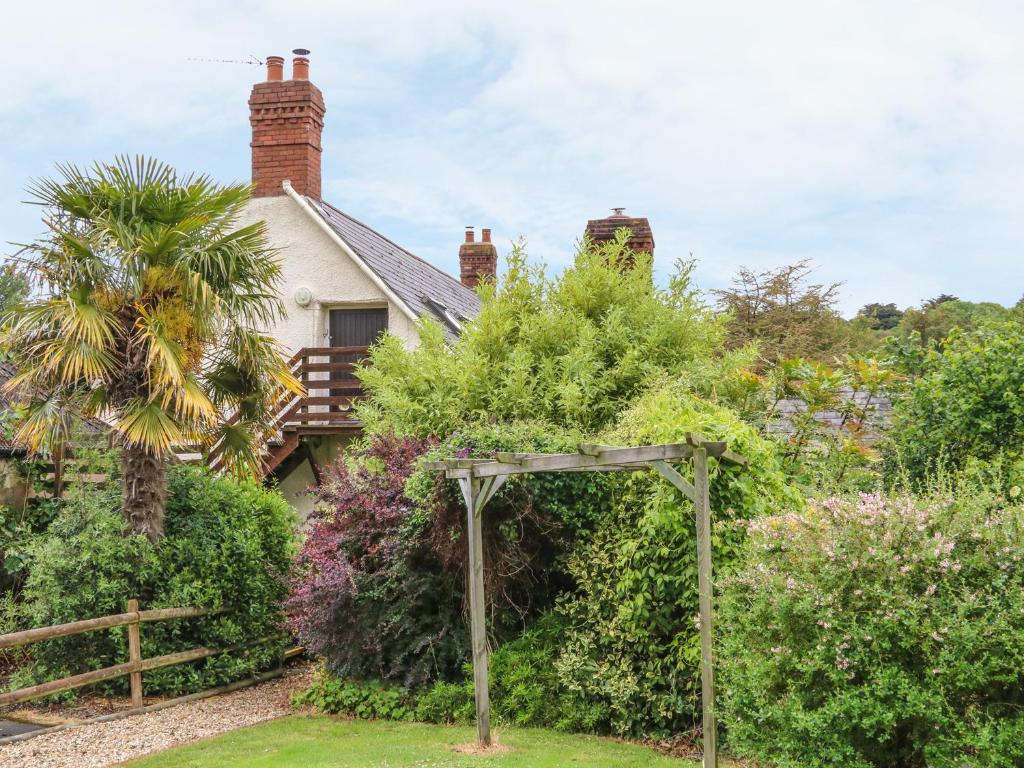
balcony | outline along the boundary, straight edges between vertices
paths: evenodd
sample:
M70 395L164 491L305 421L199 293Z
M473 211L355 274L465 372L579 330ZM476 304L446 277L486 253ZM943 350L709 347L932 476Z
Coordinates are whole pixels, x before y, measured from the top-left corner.
M362 426L352 413L352 405L364 394L361 383L354 375L355 367L368 356L368 346L352 346L347 347L312 347L300 349L289 361L290 372L306 387L306 395L296 395L290 392L285 393L275 406L276 420L273 437L263 446L264 476L269 475L297 449L304 435L356 434ZM215 445L209 455L209 465L216 470L224 468L222 458ZM234 422L239 417L236 413L229 421Z

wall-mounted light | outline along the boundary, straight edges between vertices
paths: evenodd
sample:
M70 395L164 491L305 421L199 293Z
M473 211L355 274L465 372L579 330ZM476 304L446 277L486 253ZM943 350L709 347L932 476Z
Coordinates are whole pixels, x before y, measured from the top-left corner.
M312 293L310 289L305 287L301 287L296 290L293 298L296 304L301 307L307 307L312 300Z

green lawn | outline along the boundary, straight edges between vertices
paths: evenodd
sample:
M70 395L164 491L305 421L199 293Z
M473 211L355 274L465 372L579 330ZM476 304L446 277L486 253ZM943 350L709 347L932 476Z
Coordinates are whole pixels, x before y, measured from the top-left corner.
M458 753L454 748L474 742L475 729L375 721L346 721L320 716L291 716L158 754L126 764L135 768L230 768L234 766L277 768L459 768L470 765L479 768L559 768L563 766L606 768L695 768L696 763L662 756L646 748L597 737L562 734L542 730L498 728L497 741L509 750L499 755L477 756Z

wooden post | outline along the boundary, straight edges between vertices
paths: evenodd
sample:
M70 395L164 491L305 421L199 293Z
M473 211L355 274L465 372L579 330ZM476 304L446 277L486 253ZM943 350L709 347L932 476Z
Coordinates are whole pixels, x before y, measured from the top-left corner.
M127 625L128 639L129 662L136 665L141 665L140 621L137 614L135 620ZM130 675L131 705L134 710L143 707L142 671L132 671ZM130 599L127 604L127 612L139 614L139 603L137 599Z
M482 531L481 526L482 509L485 498L481 493L480 480L465 478L459 480L467 509L467 521L469 562L468 575L470 599L471 633L478 742L482 746L489 746L491 742L489 715L488 660L486 642Z
M703 722L703 768L717 768L717 749L713 660L712 651L712 598L713 592L711 544L711 520L709 494L708 456L706 448L698 447L693 453L697 543L698 551L698 576L701 658L701 691Z
M52 454L54 471L53 488L53 498L58 499L63 498L64 488L64 479L65 443L62 441L55 445Z

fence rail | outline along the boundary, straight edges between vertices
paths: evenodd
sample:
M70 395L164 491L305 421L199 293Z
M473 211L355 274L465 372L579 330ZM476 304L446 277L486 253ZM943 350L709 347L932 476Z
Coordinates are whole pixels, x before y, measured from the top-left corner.
M45 696L72 690L83 686L124 676L130 676L131 711L141 710L143 706L143 691L142 672L190 662L263 644L274 638L262 638L249 642L216 649L200 647L150 658L141 657L141 625L145 623L222 614L225 609L211 609L194 607L139 610L138 601L129 599L126 612L122 613L0 635L0 649L16 647L42 641L82 634L88 632L124 626L128 628L128 661L123 663L0 694L0 706L9 706Z

